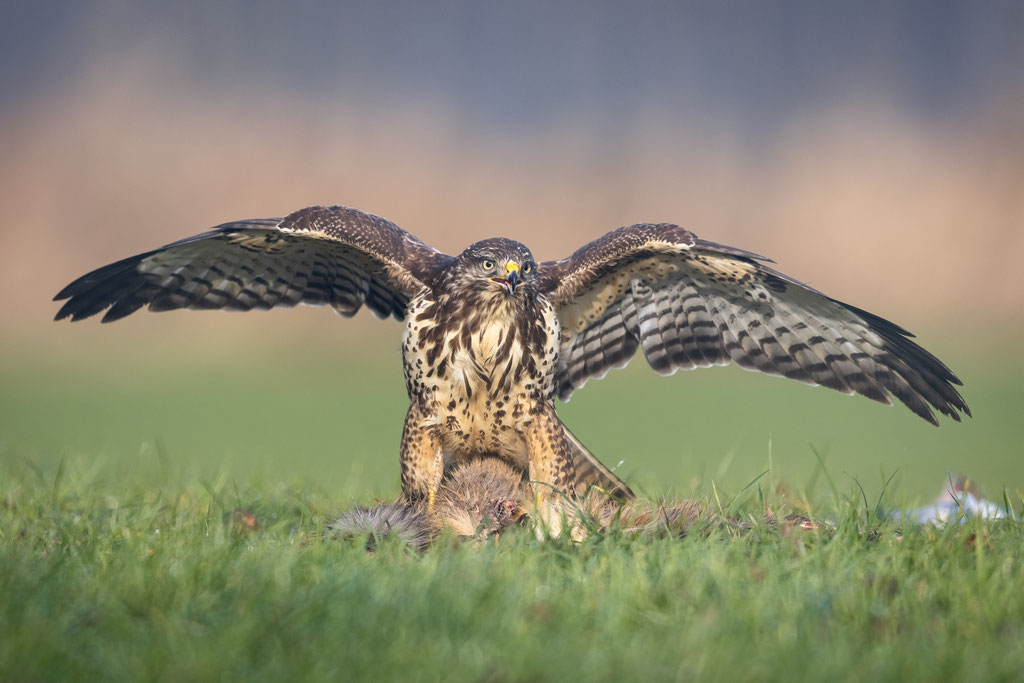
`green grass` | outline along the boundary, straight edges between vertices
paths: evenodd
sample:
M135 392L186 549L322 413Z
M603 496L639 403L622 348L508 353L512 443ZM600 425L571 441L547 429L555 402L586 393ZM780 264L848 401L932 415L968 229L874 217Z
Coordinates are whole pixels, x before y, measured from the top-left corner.
M483 547L443 542L422 557L388 543L369 556L358 545L319 542L319 532L338 504L314 483L285 488L223 476L204 482L156 479L128 471L115 480L98 481L73 462L54 474L26 469L3 478L0 537L0 678L7 680L551 680L795 680L1010 680L1024 668L1024 593L1021 589L1022 531L1018 524L973 521L963 528L898 527L875 520L865 527L865 509L839 500L829 512L840 515L837 533L784 533L759 525L743 536L714 530L679 540L639 540L614 535L573 545L560 541L538 543L526 529ZM256 514L263 527L249 531L231 514L239 505ZM732 510L756 519L761 505L756 496Z
M740 536L717 528L682 539L643 540L613 534L575 545L559 540L540 543L524 530L482 547L447 540L423 556L387 542L371 556L354 544L320 542L321 527L342 509L397 494L397 439L404 408L397 358L383 353L358 366L266 350L224 357L155 358L144 350L113 357L101 353L23 354L0 372L0 680L662 680L1012 680L1024 669L1024 530L1018 523L974 520L947 528L901 525L876 517L874 509L916 506L940 492L948 472L963 471L980 481L989 497L1022 510L1021 367L993 361L961 369L976 419L933 429L906 411L727 369L653 378L640 364L581 391L560 413L583 440L650 495L698 495L752 522L754 530ZM758 523L765 505L786 512L805 509L837 522L837 531L786 533ZM256 514L258 530L239 523L236 508ZM827 456L824 472L811 447Z

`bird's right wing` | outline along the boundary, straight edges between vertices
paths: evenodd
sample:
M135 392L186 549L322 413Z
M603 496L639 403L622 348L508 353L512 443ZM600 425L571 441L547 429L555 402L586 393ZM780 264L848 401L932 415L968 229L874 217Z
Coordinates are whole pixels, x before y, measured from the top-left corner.
M364 303L378 317L404 318L407 301L429 282L434 272L450 259L387 220L348 207L304 207L282 219L263 219L226 223L207 232L104 266L73 281L56 295L55 300L67 299L55 319L81 320L107 309L102 322L117 320L147 305L152 312L179 309L205 309L246 310L293 306L297 304L328 305L345 317L353 316Z
M962 382L936 357L909 339L912 334L887 320L827 296L767 266L764 257L697 238L694 234L672 224L641 224L618 229L580 248L566 259L539 264L541 286L558 310L562 331L560 360L556 380L559 396L565 400L590 377L601 377L611 368L624 366L639 348L654 371L667 375L677 370L735 363L743 368L786 377L891 404L893 395L927 421L938 424L932 408L958 421L960 412L971 415L966 403L954 387Z

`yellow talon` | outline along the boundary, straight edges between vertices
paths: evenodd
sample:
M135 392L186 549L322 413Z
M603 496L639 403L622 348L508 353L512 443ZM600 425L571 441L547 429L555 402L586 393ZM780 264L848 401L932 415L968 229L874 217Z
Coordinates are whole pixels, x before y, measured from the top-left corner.
M428 512L433 512L434 506L435 506L436 492L431 489L428 493L427 508Z

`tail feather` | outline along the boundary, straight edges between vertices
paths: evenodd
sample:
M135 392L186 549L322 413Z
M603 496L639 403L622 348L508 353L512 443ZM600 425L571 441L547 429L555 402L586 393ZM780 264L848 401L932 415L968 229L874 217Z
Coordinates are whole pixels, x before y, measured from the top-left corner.
M576 474L576 487L578 495L583 495L592 487L598 487L611 496L627 500L633 500L635 495L628 485L618 477L592 454L562 422L562 427L567 440L571 448Z

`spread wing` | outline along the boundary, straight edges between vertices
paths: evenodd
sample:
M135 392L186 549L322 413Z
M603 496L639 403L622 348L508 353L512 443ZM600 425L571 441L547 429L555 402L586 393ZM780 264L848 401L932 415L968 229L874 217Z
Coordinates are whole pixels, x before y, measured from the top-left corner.
M932 408L959 421L959 411L971 415L968 407L954 386L963 384L942 362L910 339L913 335L889 321L829 297L765 265L765 257L703 240L676 225L643 224L619 229L582 247L566 259L540 264L542 286L559 311L562 333L557 383L559 396L565 400L591 377L603 377L609 369L626 365L639 348L652 368L660 374L733 362L744 368L782 376L891 404L893 395L921 417L938 425Z
M408 300L429 281L434 271L450 259L385 219L344 207L306 207L282 219L249 220L223 224L209 231L103 267L78 278L58 293L54 300L68 299L55 318L79 320L109 308L101 321L115 321L147 305L152 312L184 308L242 310L290 307L298 304L329 305L346 318L353 315L365 304L376 316L403 318Z

